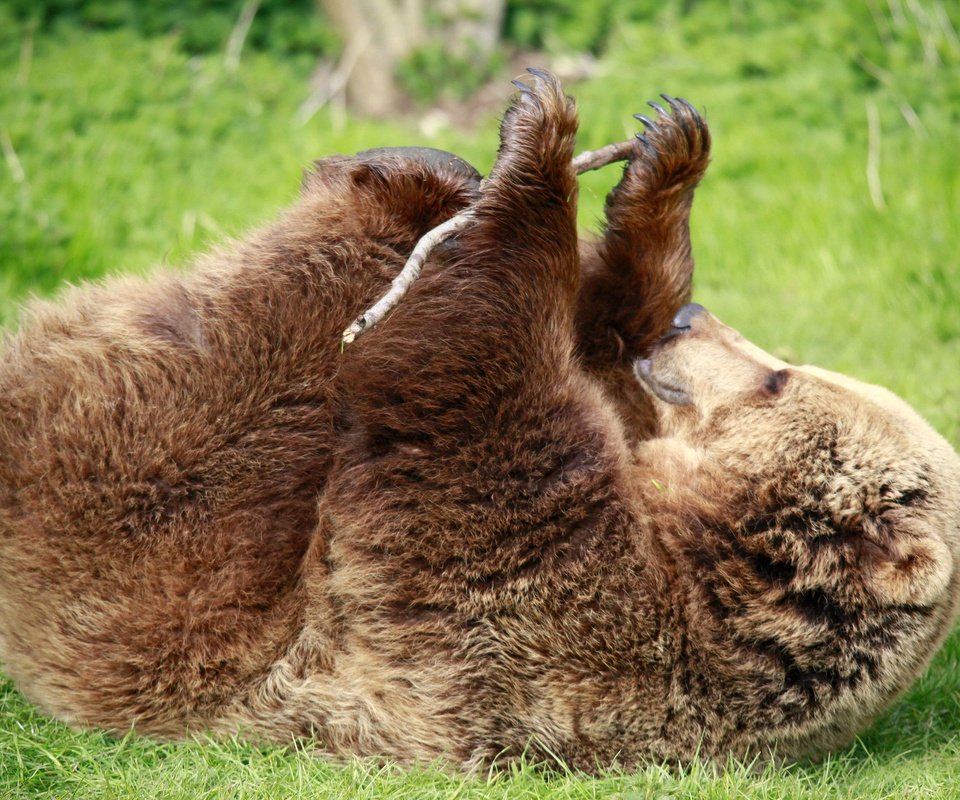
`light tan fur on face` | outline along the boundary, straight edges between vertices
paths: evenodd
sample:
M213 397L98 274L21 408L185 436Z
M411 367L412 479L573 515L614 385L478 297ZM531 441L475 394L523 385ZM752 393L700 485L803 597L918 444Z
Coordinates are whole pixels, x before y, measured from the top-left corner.
M960 548L960 458L908 405L887 390L812 366L792 367L762 351L708 313L695 316L689 331L664 339L638 377L651 393L661 419L661 437L641 446L641 453L655 457L658 450L693 450L699 457L686 459L691 469L678 483L694 487L699 499L681 493L672 504L727 504L720 517L739 507L744 520L729 519L732 553L775 565L785 576L768 585L754 569L727 567L722 590L742 605L731 617L752 618L752 626L783 647L803 651L834 635L839 653L844 647L842 631L797 625L804 594L813 592L819 605L836 601L844 619L857 608L880 617L911 608L922 618L908 635L869 656L872 673L883 673L882 684L904 687L930 657L957 613ZM842 725L852 728L887 701L878 685ZM687 397L689 402L672 404L660 399L659 380L670 386L670 397ZM752 574L754 600L745 600L740 582ZM756 507L774 501L773 510L755 517ZM702 559L712 545L699 541ZM710 484L723 494L711 501ZM865 618L851 629L864 630ZM855 634L847 645L857 650ZM728 546L714 543L722 553Z

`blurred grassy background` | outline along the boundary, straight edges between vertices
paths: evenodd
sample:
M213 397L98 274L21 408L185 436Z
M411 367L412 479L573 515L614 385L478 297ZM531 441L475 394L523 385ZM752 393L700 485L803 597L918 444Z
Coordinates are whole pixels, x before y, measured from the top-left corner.
M753 3L746 0L699 0L623 3L612 0L513 0L508 4L502 50L477 73L495 76L505 103L519 58L540 66L589 65L565 84L580 106L582 150L621 139L636 129L630 115L662 91L685 97L706 112L715 139L714 160L693 211L698 299L757 343L791 361L816 363L888 386L911 402L956 446L960 437L960 7L954 0L871 0ZM334 57L341 45L308 0L262 2L236 71L224 69L224 47L242 3L226 0L142 3L137 0L0 0L0 321L13 325L17 306L33 293L47 296L63 284L165 262L180 265L210 242L268 220L295 197L300 171L314 156L416 142L454 150L485 171L496 152L496 113L467 113L476 78L430 51L404 67L408 88L421 104L391 123L358 121L326 106L304 123L299 116L318 55ZM960 779L960 644L955 635L918 686L852 750L821 767L676 777L659 771L604 781L544 780L529 772L491 784L357 767L346 770L237 744L168 746L75 733L40 718L10 688L0 694L0 796L296 796L410 796L835 797L955 797ZM582 178L581 224L595 230L614 168ZM434 100L454 110L427 126ZM480 120L467 130L443 121L460 117ZM866 173L871 150L875 172L872 188Z

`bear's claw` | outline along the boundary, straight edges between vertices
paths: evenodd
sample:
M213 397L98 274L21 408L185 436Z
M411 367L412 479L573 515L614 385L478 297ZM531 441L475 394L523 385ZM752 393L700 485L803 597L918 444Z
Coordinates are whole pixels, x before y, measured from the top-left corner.
M656 110L661 116L665 117L669 117L670 115L661 105L654 101L648 101L647 105ZM661 97L665 97L662 94Z
M634 118L641 122L648 129L654 129L657 127L655 122L649 118L641 114L633 114Z
M636 133L635 137L643 146L652 157L656 157L657 153L655 146L649 141L643 133Z
M535 102L535 96L533 88L526 84L518 80L515 79L510 82L519 89L521 97L525 100Z
M555 78L548 72L542 69L533 67L529 67L525 70L530 74L546 83L551 84L555 82Z
M686 112L699 120L699 114L695 108L686 100L680 97L674 98L662 92L660 96L670 107L674 114ZM682 106L682 109L677 107Z
M539 107L542 107L541 99L537 95L546 88L558 88L556 80L552 75L544 70L532 67L527 67L526 71L535 78L534 87L517 79L511 80L511 83L519 89L522 100L530 102Z

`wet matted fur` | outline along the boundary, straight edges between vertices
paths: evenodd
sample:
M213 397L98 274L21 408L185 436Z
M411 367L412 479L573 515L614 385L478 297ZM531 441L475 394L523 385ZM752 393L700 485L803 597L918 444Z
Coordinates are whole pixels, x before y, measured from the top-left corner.
M960 548L960 460L908 407L882 390L811 368L790 368L755 348L705 312L689 306L666 332L690 292L689 207L709 154L708 130L693 110L679 102L646 133L608 202L606 236L597 244L577 243L574 108L551 77L538 73L505 114L499 156L484 189L464 164L404 149L319 161L296 204L271 228L201 260L187 273L114 280L33 307L0 359L0 659L25 694L48 712L72 723L172 737L203 728L281 741L310 734L329 755L373 754L407 762L440 758L467 769L525 752L587 770L642 760L815 755L844 742L911 683L948 631L956 613ZM341 352L340 331L384 291L421 234L476 202L477 223L439 249L401 306L364 339Z

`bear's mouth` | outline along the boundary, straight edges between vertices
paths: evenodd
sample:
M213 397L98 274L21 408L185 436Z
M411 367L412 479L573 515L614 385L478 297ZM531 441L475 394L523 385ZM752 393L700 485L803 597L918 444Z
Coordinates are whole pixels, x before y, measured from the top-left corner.
M664 380L653 375L653 366L650 358L638 359L634 362L634 372L640 383L659 399L671 405L688 405L692 403L692 399L689 393L682 387Z

